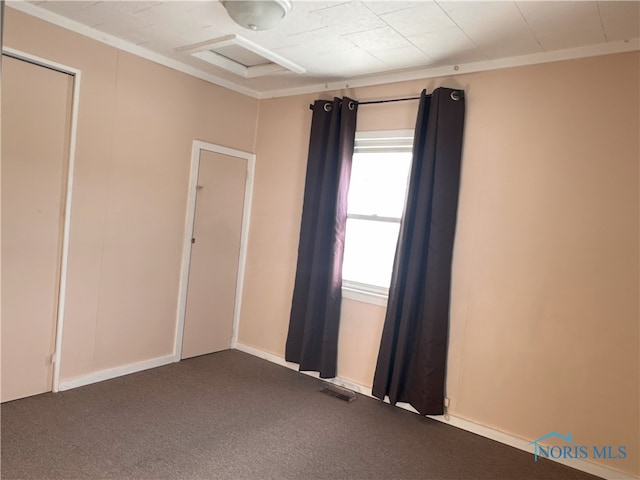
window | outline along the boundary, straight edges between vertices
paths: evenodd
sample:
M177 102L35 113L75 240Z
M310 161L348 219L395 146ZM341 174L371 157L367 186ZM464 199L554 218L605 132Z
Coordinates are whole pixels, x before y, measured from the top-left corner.
M395 131L391 132L357 132L356 137L349 194L343 269L343 286L345 297L377 303L383 303L388 293L401 218L403 214L408 180L411 163L413 135L413 131Z

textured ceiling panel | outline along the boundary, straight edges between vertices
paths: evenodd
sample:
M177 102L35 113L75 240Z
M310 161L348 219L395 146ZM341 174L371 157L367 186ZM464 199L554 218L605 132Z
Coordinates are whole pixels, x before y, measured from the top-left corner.
M636 50L640 33L640 1L490 1L397 1L355 0L311 1L293 0L293 9L275 29L256 32L244 29L232 21L219 1L168 1L164 2L128 1L45 1L31 2L30 9L41 14L51 12L136 45L208 75L260 96L275 91L304 88L314 85L357 78L370 78L370 85L396 71L418 73L430 68L486 62L488 66L501 59L528 58L544 61L545 55L566 49L603 48L611 46L610 51ZM245 78L192 56L179 48L229 35L238 35L306 69L303 75L288 75L277 72L258 78Z

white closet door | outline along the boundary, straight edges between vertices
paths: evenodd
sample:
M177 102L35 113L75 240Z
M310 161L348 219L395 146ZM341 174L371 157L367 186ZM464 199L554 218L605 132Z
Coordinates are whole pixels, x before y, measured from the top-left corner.
M51 360L55 344L59 279L72 100L73 78L69 75L27 62L3 56L2 70L1 229L2 258L1 275L2 304L1 309L1 400L6 401L50 391L52 387L53 366Z

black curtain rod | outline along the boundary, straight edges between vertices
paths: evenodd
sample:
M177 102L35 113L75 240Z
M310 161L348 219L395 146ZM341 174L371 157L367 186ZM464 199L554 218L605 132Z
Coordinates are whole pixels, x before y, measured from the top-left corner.
M382 104L385 103L398 102L414 100L418 100L422 97L417 96L419 97L410 97L394 99L389 99L377 100L358 102L357 101L358 105ZM310 104L308 108L313 109L313 104ZM431 97L432 95L427 93L426 97Z
M357 104L360 105L381 104L386 103L406 101L413 100L418 100L422 97L410 97L394 99L389 99L366 101L360 102L356 101ZM459 99L464 97L464 90L458 91L452 91L451 98L455 101L459 100ZM426 94L425 97L432 97L432 94ZM313 109L313 104L310 104L308 108Z
M378 104L396 102L406 101L413 100L418 100L422 97L406 97L408 98L390 99L378 100L368 101L358 102L359 105ZM428 93L427 97L431 97L430 93L429 95Z

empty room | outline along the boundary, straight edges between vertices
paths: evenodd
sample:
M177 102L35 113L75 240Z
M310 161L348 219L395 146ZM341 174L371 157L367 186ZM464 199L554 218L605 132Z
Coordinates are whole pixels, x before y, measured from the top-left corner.
M640 1L542 1L214 0L208 1L9 1L1 3L1 479L12 479L620 479L640 479Z

